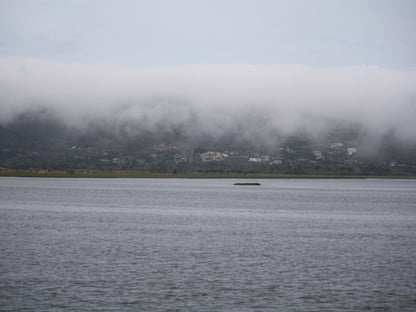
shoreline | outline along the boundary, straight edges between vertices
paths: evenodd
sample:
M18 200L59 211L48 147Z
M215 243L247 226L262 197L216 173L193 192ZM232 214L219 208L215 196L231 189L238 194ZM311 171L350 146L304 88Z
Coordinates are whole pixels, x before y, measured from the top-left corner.
M416 179L416 176L408 175L410 176L370 175L338 175L324 174L320 175L314 174L283 174L261 173L217 173L195 172L167 173L135 172L137 171L115 171L93 170L59 171L27 170L16 170L4 169L0 171L0 177L23 177L46 178L171 178L204 179L366 179L370 178L385 179Z

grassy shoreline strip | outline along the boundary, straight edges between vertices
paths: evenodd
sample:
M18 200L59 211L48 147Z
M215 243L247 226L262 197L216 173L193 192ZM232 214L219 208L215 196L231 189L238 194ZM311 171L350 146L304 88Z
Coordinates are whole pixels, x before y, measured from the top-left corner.
M198 172L168 173L134 172L136 171L102 171L98 170L82 171L82 170L69 173L65 171L55 171L41 172L33 170L0 170L0 177L18 177L57 178L170 178L221 179L298 179L361 179L372 178L403 179L416 179L416 176L374 176L325 174L319 175L315 174L311 175L303 174L282 174L260 173L212 173Z

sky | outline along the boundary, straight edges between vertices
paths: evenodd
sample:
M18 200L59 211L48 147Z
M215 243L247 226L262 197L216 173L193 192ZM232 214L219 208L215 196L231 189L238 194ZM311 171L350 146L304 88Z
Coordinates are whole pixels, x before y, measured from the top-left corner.
M193 64L241 64L264 65L299 64L318 67L372 65L388 69L416 70L416 1L410 0L190 0L0 0L0 56L17 56L66 62L115 63L127 66L179 66Z
M300 128L322 133L327 120L334 119L363 124L375 135L380 136L393 130L401 137L415 140L416 125L413 121L416 117L416 0L213 0L135 0L0 0L0 123L7 123L20 113L30 109L49 108L68 123L85 123L95 118L137 123L153 128L162 123L168 126L198 124L199 130L221 133L236 125L247 124L247 132L279 130L284 133L290 133Z

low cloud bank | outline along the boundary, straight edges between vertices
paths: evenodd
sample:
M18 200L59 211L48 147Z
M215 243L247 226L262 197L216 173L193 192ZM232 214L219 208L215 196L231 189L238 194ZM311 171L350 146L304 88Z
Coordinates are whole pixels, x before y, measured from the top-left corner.
M118 124L128 124L130 131L165 129L183 128L190 133L205 133L218 136L230 131L240 130L247 137L264 134L266 138L275 134L286 135L302 130L317 136L324 135L329 125L338 122L362 125L370 137L376 138L393 131L399 139L415 141L416 125L416 72L393 71L371 66L362 66L338 68L316 68L297 65L271 66L227 65L202 65L162 68L126 68L112 64L97 64L61 63L22 58L0 58L0 123L4 125L20 114L30 110L47 109L71 126L85 127L89 122L102 121Z

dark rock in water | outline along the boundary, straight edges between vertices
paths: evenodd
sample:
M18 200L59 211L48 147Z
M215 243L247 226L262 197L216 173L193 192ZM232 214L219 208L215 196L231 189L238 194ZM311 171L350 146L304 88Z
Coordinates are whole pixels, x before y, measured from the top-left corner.
M234 183L234 185L243 186L260 186L261 184L256 182L250 183L252 182L248 182L246 183Z

